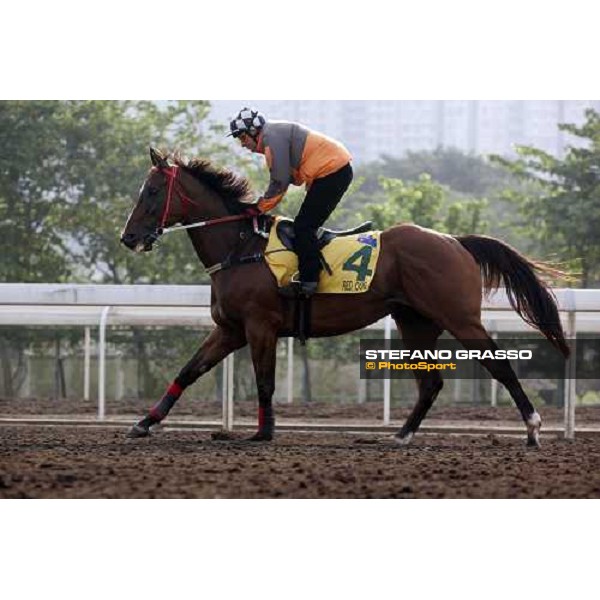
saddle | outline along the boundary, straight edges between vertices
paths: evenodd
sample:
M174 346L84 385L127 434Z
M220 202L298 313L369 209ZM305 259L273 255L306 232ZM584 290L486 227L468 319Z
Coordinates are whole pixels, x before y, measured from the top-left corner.
M354 228L345 230L337 231L321 227L317 231L318 248L321 250L334 239L337 237L341 237L368 232L373 229L373 225L371 221L367 221ZM276 225L276 232L280 240L287 250L295 252L295 240L294 221L290 219L279 219Z
M294 337L298 337L303 346L311 333L311 316L312 298L305 298L299 294L294 303ZM337 231L320 227L317 231L317 245L319 252L321 265L328 274L332 276L332 271L321 251L336 237L349 236L368 232L372 230L372 222L368 221L352 229ZM282 218L275 221L275 233L283 246L288 251L295 252L295 241L294 220Z

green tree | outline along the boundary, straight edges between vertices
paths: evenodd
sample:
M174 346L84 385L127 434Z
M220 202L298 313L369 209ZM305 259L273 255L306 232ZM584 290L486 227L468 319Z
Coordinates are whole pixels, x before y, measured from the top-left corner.
M203 133L199 126L208 111L208 102L180 102L159 106L150 102L84 102L72 104L68 122L64 124L64 134L71 152L69 156L69 174L76 191L71 202L65 234L70 237L73 261L79 265L77 275L81 278L117 283L198 283L207 281L185 234L166 236L158 250L142 258L125 250L119 242L120 232L136 199L137 192L149 168L148 147L154 145L177 149L183 148L188 156L198 155L207 156L216 163L225 149Z
M119 242L119 235L149 167L148 146L154 145L183 150L189 156L197 155L228 167L243 170L252 168L252 163L236 157L219 132L209 131L203 122L209 108L208 101L178 102L33 101L21 102L0 102L0 282L53 282L94 280L109 283L159 282L164 283L200 283L208 281L185 234L166 236L161 251L142 257L129 252ZM23 351L31 341L29 333L12 329L2 333L0 358L6 395L13 395L21 371ZM132 343L151 354L153 349L140 342L141 331L134 331Z
M167 282L196 282L202 277L184 234L165 239L167 259L163 256L141 260L119 245L119 233L135 201L137 192L149 168L148 148L151 144L173 149L182 148L188 156L200 155L228 167L250 168L251 164L235 157L230 148L201 125L210 107L206 101L165 103L117 101L33 101L19 102L7 101L0 104L0 280L20 282L59 281L94 278L106 282L162 281Z
M541 251L547 256L553 255L581 272L581 283L583 287L597 286L600 282L600 246L598 234L600 227L600 114L591 108L585 111L585 122L580 126L572 124L560 124L559 128L578 138L581 143L567 147L564 157L557 158L540 149L529 146L517 146L518 159L512 160L493 155L492 160L505 168L515 176L530 184L530 193L526 194L519 190L507 189L503 195L519 209L517 225L524 235L536 241Z
M416 182L408 182L398 179L381 178L380 184L384 194L384 201L366 206L363 214L374 222L375 228L382 229L400 222L410 222L439 231L455 234L481 232L487 227L481 216L487 202L482 199L453 199L450 190L436 182L427 174L421 174Z
M67 188L64 169L66 154L64 141L60 134L60 124L64 114L61 102L20 101L16 102L0 102L0 282L62 281L69 276L71 269L66 258L61 232L63 198Z
M60 134L60 123L63 116L63 106L59 101L0 102L0 282L24 282L65 281L72 274L61 233L62 216L64 206L61 200L66 189L64 169L66 150ZM21 329L5 329L0 332L0 369L6 397L13 396L24 376L24 352L31 340L31 334ZM41 335L50 341L51 332L46 331Z

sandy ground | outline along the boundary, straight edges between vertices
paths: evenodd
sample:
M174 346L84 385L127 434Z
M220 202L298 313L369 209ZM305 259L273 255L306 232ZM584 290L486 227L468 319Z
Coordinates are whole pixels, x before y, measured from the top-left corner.
M283 432L271 443L248 443L241 439L214 441L210 432L166 428L147 439L132 440L125 438L126 428L12 425L1 425L0 430L0 498L600 498L600 436L584 437L569 442L556 435L543 436L541 450L526 449L523 437L418 434L410 448L398 448L387 436L350 434Z
M386 434L279 432L274 443L253 444L242 441L249 433L236 432L233 440L216 441L207 430L170 428L167 424L190 421L221 421L220 403L182 398L172 411L165 428L147 439L131 440L125 437L129 425L143 415L152 402L128 399L107 403L107 417L122 418L123 426L107 427L42 426L0 423L0 498L516 498L600 498L600 434L579 437L570 443L555 433L543 434L541 451L525 449L525 430L515 406L433 406L423 426L455 424L495 427L523 428L521 436L482 435L418 434L410 448L398 448ZM382 425L382 402L337 405L316 402L312 404L275 404L278 423ZM0 398L0 417L84 417L93 423L97 408L95 401ZM600 407L577 407L576 422L578 427L600 428ZM247 423L255 423L256 403L242 402L235 404L235 418ZM546 429L563 425L562 408L540 407ZM410 408L394 406L391 414L394 424L401 425Z

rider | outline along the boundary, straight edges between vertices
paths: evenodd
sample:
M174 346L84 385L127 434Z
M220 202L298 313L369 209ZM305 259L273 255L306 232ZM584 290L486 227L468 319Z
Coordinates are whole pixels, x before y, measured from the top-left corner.
M342 144L333 139L297 123L282 121L267 121L262 113L250 108L243 108L230 123L230 135L239 140L242 146L252 152L264 154L270 173L270 182L267 189L254 206L262 213L272 210L282 199L291 183L297 185L306 184L307 192L294 222L300 281L292 283L279 289L281 294L290 297L300 293L305 296L311 296L317 289L320 264L316 233L333 211L350 185L353 175L350 153Z

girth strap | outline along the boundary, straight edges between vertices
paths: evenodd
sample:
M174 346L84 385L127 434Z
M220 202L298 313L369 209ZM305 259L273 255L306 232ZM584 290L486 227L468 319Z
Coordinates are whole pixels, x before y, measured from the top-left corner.
M211 275L221 270L224 270L235 266L265 261L264 254L259 252L251 255L236 257L228 257L222 262L205 269L207 274Z
M311 336L312 302L313 298L300 295L294 300L295 305L294 326L294 337L297 337L302 345L306 345L307 339Z

